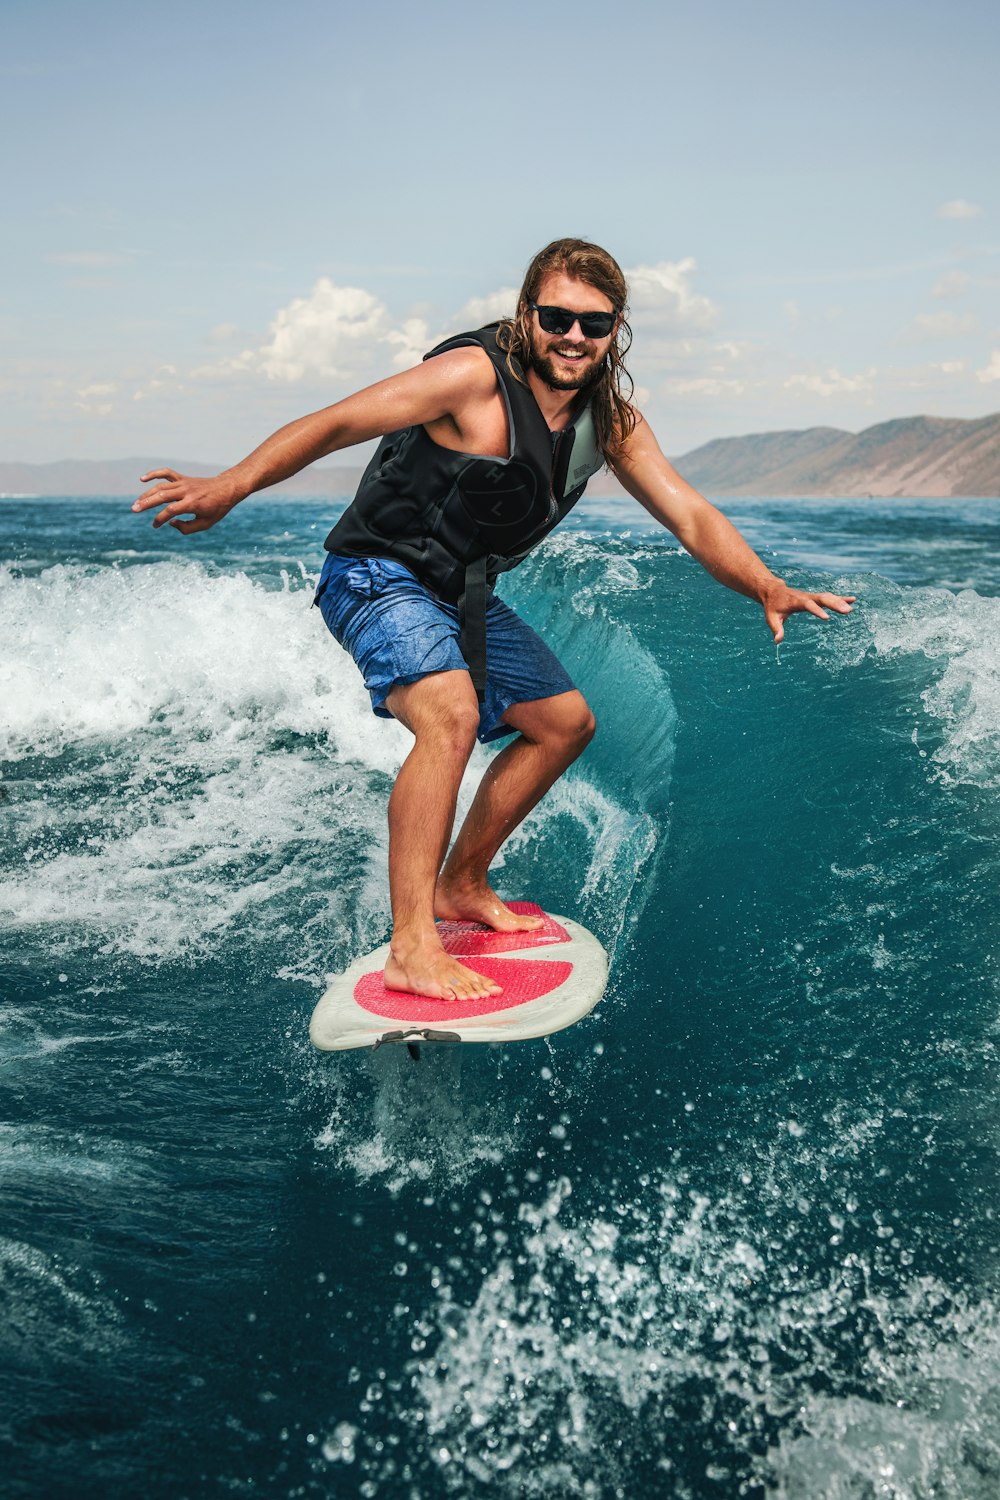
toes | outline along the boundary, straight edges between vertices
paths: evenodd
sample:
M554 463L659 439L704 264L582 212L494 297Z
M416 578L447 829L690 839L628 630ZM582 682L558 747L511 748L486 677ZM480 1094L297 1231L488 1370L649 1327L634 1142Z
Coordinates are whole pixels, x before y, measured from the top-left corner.
M486 976L462 967L446 976L433 967L425 971L391 973L391 977L383 975L386 989L395 990L450 1002L458 1002L485 999L503 992L502 987Z
M485 976L470 971L467 983L460 998L476 1000L485 999L502 992L502 987Z

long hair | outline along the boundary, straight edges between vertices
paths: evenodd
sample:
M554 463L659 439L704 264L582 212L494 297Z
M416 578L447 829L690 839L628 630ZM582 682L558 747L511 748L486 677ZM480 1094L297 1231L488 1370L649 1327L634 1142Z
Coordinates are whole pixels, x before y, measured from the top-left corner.
M514 318L503 320L497 332L497 344L505 351L509 372L523 384L523 371L530 363L530 301L534 301L545 277L555 271L587 283L608 298L621 321L596 382L589 389L597 439L606 461L612 461L636 425L636 413L629 399L635 386L623 362L633 339L631 329L625 317L628 307L628 286L621 268L609 253L598 246L580 239L566 238L551 242L533 258L527 269ZM622 381L628 381L628 397L622 393Z

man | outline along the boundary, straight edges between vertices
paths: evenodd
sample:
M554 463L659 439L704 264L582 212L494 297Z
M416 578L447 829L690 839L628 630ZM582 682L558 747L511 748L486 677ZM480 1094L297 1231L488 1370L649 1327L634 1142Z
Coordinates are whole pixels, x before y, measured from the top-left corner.
M608 253L581 240L559 240L541 250L528 268L514 319L445 342L419 365L280 429L241 463L212 479L190 478L162 468L142 477L163 481L134 502L136 511L162 506L152 524L190 533L210 528L247 495L279 482L324 456L377 437L382 439L353 503L327 539L328 558L315 596L329 627L362 668L375 712L401 721L415 737L389 800L389 872L393 928L385 986L438 998L479 998L500 989L444 952L434 917L480 921L498 930L524 930L538 921L512 912L488 886L487 869L504 841L590 740L596 726L589 708L550 650L490 591L497 574L521 560L576 503L590 475L607 463L623 485L717 580L759 602L777 643L789 614L803 611L828 620L827 609L849 614L854 596L802 592L774 576L724 516L681 479L666 459L646 422L619 389L630 337L625 276ZM517 734L491 762L447 860L459 786L474 742Z

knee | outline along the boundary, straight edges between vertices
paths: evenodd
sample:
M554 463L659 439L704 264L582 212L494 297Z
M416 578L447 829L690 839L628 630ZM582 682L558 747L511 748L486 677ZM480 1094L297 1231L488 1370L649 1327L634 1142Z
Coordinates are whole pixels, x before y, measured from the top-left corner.
M580 714L575 726L575 737L579 741L581 750L590 743L596 732L596 718L588 705L584 703Z
M573 710L563 715L558 726L557 735L569 752L575 756L580 754L592 740L596 730L596 718L586 702L581 698L578 704L573 705Z
M476 742L480 722L478 706L462 703L447 703L440 706L438 712L421 726L416 738L433 748L437 755L451 759L467 761Z

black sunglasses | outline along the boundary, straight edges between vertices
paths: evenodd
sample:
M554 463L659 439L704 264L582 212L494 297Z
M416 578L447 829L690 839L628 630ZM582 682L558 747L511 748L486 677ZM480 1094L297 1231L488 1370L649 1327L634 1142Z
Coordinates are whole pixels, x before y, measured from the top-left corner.
M581 333L585 338L602 339L610 335L617 318L617 312L598 312L580 313L556 306L541 306L529 300L529 308L538 314L540 328L547 333L561 335L568 333L575 322L579 323Z

